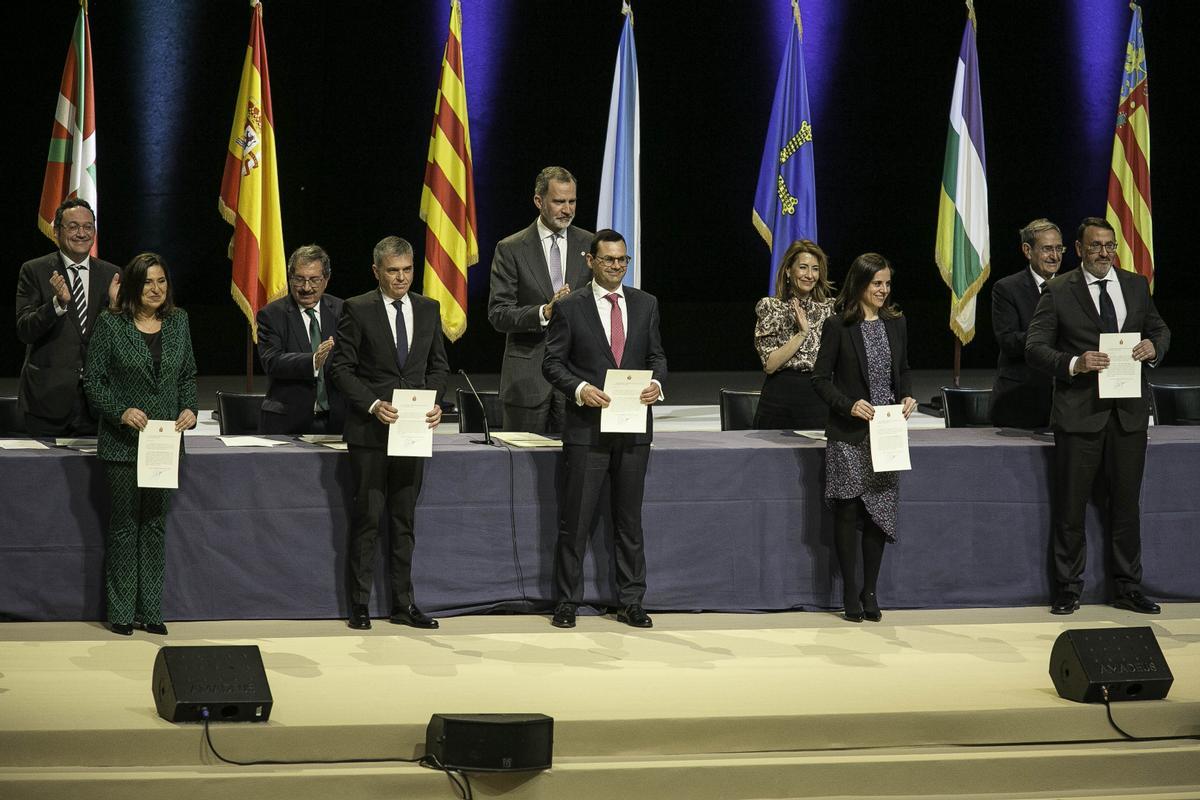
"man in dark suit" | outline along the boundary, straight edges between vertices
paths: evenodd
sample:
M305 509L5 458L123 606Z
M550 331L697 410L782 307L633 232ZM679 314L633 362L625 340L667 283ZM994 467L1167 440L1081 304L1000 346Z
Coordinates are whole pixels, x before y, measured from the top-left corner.
M640 392L640 400L647 407L662 398L661 382L666 378L667 364L660 340L657 298L621 283L629 263L625 239L614 230L601 230L591 240L587 261L593 281L558 301L549 327L542 370L546 379L567 398L563 431L564 477L560 493L560 528L556 546L555 579L558 602L552 621L556 627L575 627L576 609L583 599L582 561L604 483L610 483L617 591L620 608L616 619L634 627L649 628L653 622L643 609L646 575L641 518L645 475L652 436L652 416L647 408L646 433L601 433L601 408L609 406L610 398L603 390L607 369L652 370L653 380Z
M1050 376L1028 367L1025 356L1026 333L1045 283L1058 272L1064 251L1061 232L1057 225L1044 218L1033 220L1020 231L1021 249L1028 263L1027 268L997 281L992 288L992 327L1000 350L991 399L990 413L993 424L998 427L1041 429L1048 428L1053 387Z
M498 242L492 263L488 316L494 329L507 335L501 371L500 389L505 429L541 433L558 433L563 426L564 398L553 390L541 374L547 327L560 300L590 277L582 254L590 245L592 234L572 225L576 206L576 180L569 171L560 167L546 167L535 180L534 203L540 214L531 226Z
M20 267L16 295L16 325L19 339L27 346L18 389L18 413L23 414L27 432L34 436L95 435L98 427L84 396L81 379L88 343L99 312L115 300L121 270L114 265L91 256L96 234L95 215L87 201L70 197L57 208L53 225L59 251L25 263Z
M258 354L269 380L267 394L261 406L260 429L264 434L341 434L344 423L344 401L329 378L326 362L334 341L332 334L342 309L342 300L326 293L331 272L329 255L320 247L314 244L300 247L291 254L287 267L289 295L267 305L257 314Z
M438 302L409 291L413 276L413 250L406 240L392 236L381 240L374 249L373 270L379 288L344 301L329 365L331 378L346 399L347 415L344 429L354 486L349 555L349 627L357 629L371 628L368 607L372 585L380 514L387 508L390 538L391 622L422 628L438 628L438 622L423 613L415 603L411 578L415 508L421 486L424 462L420 458L387 456L388 427L398 419L397 409L390 403L394 389L433 389L440 399L449 375ZM436 403L425 418L432 429L440 422L441 409Z
M1026 337L1026 354L1031 366L1055 377L1051 422L1055 438L1056 510L1053 537L1053 554L1056 594L1051 610L1055 614L1071 614L1078 606L1085 560L1085 508L1098 471L1104 471L1111 535L1116 607L1147 614L1159 613L1160 608L1141 592L1140 493L1146 449L1149 405L1147 380L1143 374L1142 397L1104 400L1099 397L1098 373L1110 365L1109 356L1098 350L1100 333L1126 333L1140 337L1133 349L1133 359L1156 366L1169 348L1170 332L1155 308L1144 277L1115 267L1116 240L1113 228L1102 218L1088 217L1079 226L1075 246L1083 267L1052 280L1041 298Z

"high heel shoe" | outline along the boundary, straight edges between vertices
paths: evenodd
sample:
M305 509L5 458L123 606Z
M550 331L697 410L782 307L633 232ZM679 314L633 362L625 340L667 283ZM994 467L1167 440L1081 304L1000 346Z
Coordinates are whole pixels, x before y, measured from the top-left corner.
M856 623L861 623L864 618L864 612L861 603L857 598L851 597L844 597L844 608L843 617L848 621Z
M882 618L882 613L879 607L875 592L865 592L860 596L863 612L863 617L867 620L874 622L879 622Z

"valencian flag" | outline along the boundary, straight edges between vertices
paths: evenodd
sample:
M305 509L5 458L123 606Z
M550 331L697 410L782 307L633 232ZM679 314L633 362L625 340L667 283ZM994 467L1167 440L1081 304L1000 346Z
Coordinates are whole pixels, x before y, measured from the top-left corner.
M792 0L794 27L789 33L788 43L779 74L758 180L752 216L753 224L772 252L768 293L774 294L776 275L783 255L792 242L799 239L817 240L817 231L812 118L810 114L802 46L802 31L797 0Z
M1147 64L1142 29L1142 9L1135 3L1131 3L1133 14L1126 51L1108 186L1106 219L1115 228L1118 247L1117 262L1124 269L1141 274L1149 280L1151 292L1154 287L1154 270L1150 179L1150 150Z
M86 200L95 212L98 205L96 162L96 134L91 45L86 0L81 0L80 9L71 40L61 81L39 208L38 227L47 236L54 240L53 221L57 207L68 197L77 197ZM91 253L97 255L97 245L94 239Z
M236 104L218 205L222 217L235 228L228 252L233 263L232 296L247 317L253 338L257 340L256 317L258 309L286 293L286 262L283 246L273 117L261 2L253 0L250 35Z
M947 143L940 195L935 256L942 278L951 291L950 328L964 345L974 337L976 296L990 273L990 254L986 168L982 112L976 44L976 22L973 3L968 0L968 19L961 44L950 110Z
M452 0L448 36L443 57L421 199L420 216L427 224L423 293L439 302L444 333L450 341L456 341L467 328L468 268L476 263L479 256L472 165L462 44L462 22L460 0Z
M597 230L608 228L618 231L625 237L632 260L623 280L624 284L641 288L640 151L640 102L632 10L628 2L623 2L622 12L625 16L615 67L601 180L597 222Z

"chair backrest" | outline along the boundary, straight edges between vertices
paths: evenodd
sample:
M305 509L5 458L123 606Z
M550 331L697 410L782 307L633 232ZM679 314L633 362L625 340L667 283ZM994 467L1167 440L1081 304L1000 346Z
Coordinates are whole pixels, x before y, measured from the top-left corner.
M978 389L947 387L941 387L945 427L950 428L979 427L992 427L989 417L989 407L991 395L991 388Z
M722 431L737 430L752 430L761 391L742 391L730 390L722 388L719 394L720 420Z
M1200 425L1200 385L1173 385L1151 384L1151 388L1155 411L1155 420L1157 425Z
M0 400L0 435L9 436L25 435L27 433L22 415L18 411L18 398L14 396L2 396Z
M260 433L260 410L266 394L258 393L241 393L217 391L216 395L219 414L220 435L251 435Z
M472 392L457 387L455 396L459 414L459 432L464 433L484 433L483 419L485 413L489 429L493 431L502 430L503 408L497 391L479 391L479 397L483 404L482 408Z

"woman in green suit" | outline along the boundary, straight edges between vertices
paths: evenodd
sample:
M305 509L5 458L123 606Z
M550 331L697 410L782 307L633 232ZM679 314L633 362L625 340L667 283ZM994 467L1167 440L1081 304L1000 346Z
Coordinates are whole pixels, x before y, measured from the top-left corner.
M136 467L138 435L150 419L174 419L176 432L195 426L197 405L196 372L187 314L174 306L166 265L158 254L144 253L135 257L123 271L115 305L98 318L89 349L85 371L85 389L91 408L99 419L98 456L104 462L111 491L112 513L106 540L105 578L108 619L113 633L129 636L135 626L154 634L166 635L161 606L165 554L164 541L170 489L138 488Z

